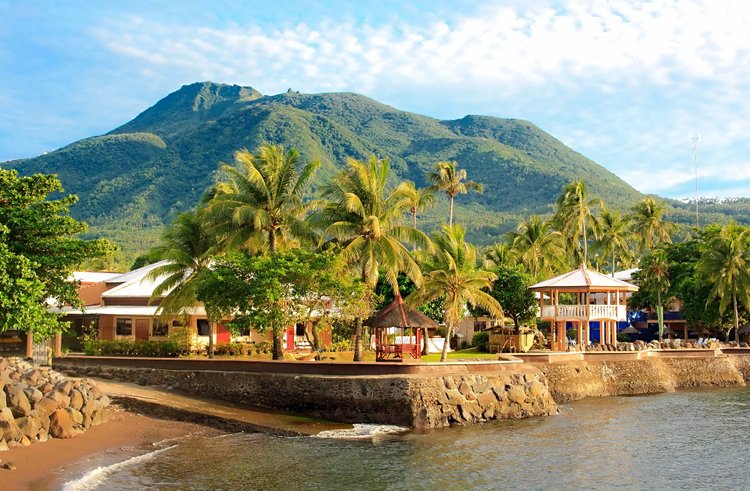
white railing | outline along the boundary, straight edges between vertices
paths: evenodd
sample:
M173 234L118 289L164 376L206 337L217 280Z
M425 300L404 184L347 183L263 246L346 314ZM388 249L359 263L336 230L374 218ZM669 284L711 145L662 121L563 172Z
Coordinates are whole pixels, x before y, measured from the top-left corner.
M599 319L622 320L626 319L626 307L621 305L560 305L556 306L552 305L543 305L541 313L542 318L563 320L570 319Z

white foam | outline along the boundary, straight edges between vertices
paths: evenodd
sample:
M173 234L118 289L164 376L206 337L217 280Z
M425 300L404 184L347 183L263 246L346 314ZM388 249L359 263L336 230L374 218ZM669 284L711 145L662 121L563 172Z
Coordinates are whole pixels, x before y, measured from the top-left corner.
M359 440L364 440L371 439L383 436L401 434L409 431L409 428L392 425L362 424L354 424L352 429L342 429L322 431L313 436L319 438Z
M150 459L162 452L176 447L178 445L174 445L160 449L141 455L133 457L124 461L103 467L98 467L88 472L80 478L65 483L63 487L63 491L82 491L95 489L104 482L107 477L115 472L130 466Z

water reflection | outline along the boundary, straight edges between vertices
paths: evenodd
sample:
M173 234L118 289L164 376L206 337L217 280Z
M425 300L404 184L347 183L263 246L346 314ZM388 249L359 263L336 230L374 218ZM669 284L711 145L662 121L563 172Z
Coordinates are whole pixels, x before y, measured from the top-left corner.
M306 437L286 438L255 434L238 435L217 439L196 439L184 443L137 468L112 476L105 489L141 488L194 490L203 489L434 489L451 490L482 489L744 489L750 482L750 472L743 467L744 455L750 445L750 437L745 430L750 412L750 389L684 392L640 397L618 397L591 399L565 405L558 416L514 421L501 421L466 427L408 433L400 437L372 442L320 439Z

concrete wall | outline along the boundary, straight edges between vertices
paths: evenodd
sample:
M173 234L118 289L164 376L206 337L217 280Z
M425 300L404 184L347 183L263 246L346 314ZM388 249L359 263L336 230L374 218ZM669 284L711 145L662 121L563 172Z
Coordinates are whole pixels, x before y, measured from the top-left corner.
M144 368L87 364L79 359L74 362L61 358L55 360L54 367L72 375L100 377L166 387L194 395L279 410L291 411L344 422L392 424L418 428L428 428L471 423L495 419L518 418L556 413L557 408L547 388L546 380L539 370L529 365L497 364L490 370L460 373L452 366L413 375L328 375L209 370L211 364L204 364L205 370L179 370L163 368Z

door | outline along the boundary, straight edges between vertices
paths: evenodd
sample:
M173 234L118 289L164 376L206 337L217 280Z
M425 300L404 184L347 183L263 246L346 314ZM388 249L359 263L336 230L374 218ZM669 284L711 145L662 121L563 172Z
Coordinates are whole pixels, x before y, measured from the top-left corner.
M136 319L135 332L135 336L136 340L148 340L150 332L149 331L149 319Z

